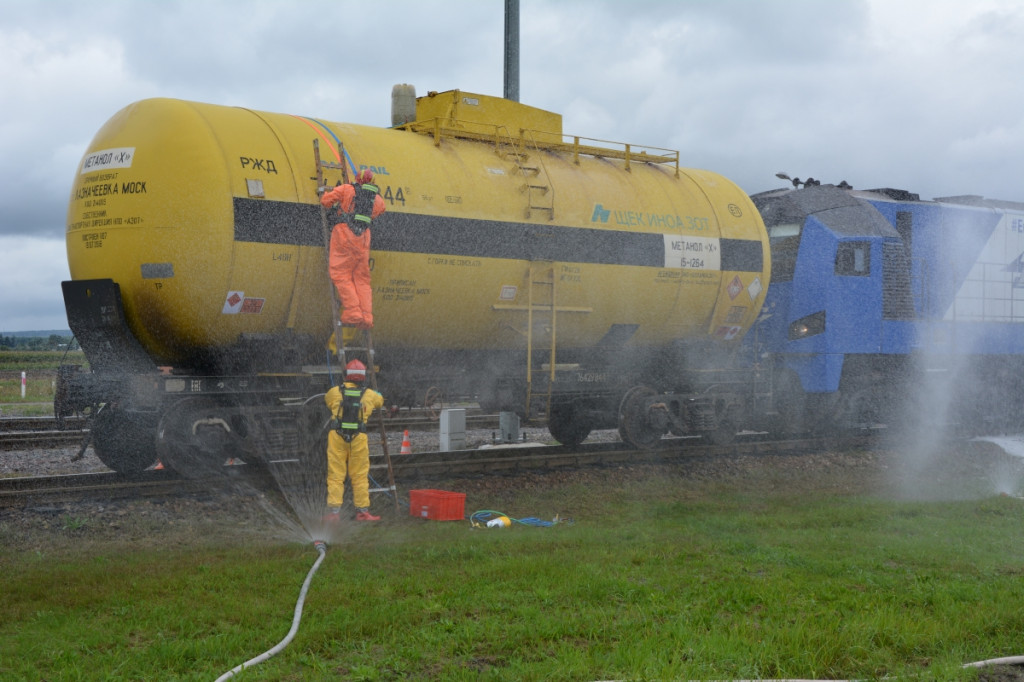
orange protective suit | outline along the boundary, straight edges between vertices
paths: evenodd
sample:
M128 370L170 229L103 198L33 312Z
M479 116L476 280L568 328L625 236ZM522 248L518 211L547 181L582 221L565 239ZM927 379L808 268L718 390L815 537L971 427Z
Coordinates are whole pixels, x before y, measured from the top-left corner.
M350 324L367 329L373 327L371 278L369 264L369 255L371 240L370 230L366 229L358 236L342 221L335 225L331 235L329 258L329 273L338 293L343 308L340 321L344 324ZM322 194L321 203L326 208L338 202L343 212L350 213L353 209L356 188L351 184L342 184ZM384 201L378 194L374 199L371 218L375 218L387 209Z
M351 482L354 506L358 509L365 510L370 507L368 478L369 470L369 454L368 439L366 433L360 433L353 438L351 442L346 442L338 432L333 429L328 434L327 463L327 507L338 508L343 504L345 475ZM374 409L382 408L384 401L382 395L368 387L361 398L363 424L367 422ZM332 414L336 415L340 414L342 399L342 389L334 386L325 394L325 401ZM356 388L357 384L345 381L344 387Z

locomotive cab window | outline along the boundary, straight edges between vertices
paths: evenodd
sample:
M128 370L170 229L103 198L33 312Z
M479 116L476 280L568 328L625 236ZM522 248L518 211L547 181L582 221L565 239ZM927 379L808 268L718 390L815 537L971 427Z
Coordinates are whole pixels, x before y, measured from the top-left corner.
M802 223L781 223L775 225L767 226L770 242L772 266L771 279L775 282L787 282L793 279L800 242Z
M838 276L870 276L870 242L856 241L858 242L840 242L836 254L834 274Z

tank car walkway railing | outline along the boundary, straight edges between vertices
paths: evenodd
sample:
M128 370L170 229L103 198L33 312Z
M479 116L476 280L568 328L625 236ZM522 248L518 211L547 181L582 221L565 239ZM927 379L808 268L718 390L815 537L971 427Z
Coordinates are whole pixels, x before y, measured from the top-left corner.
M530 134L539 150L572 154L573 161L578 164L580 156L623 160L624 169L628 171L634 163L644 164L665 165L673 168L675 177L680 176L679 151L647 145L639 145L537 130L520 129L520 137ZM494 144L496 152L502 143L501 129L505 126L452 119L435 118L405 124L396 128L433 136L435 145L439 145L444 137L472 140Z

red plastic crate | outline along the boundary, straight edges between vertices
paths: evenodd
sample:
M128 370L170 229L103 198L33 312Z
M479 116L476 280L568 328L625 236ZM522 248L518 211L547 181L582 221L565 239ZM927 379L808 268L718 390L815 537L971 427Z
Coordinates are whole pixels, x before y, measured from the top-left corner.
M410 515L433 520L445 521L464 520L465 494L441 490L427 489L409 490L410 508Z

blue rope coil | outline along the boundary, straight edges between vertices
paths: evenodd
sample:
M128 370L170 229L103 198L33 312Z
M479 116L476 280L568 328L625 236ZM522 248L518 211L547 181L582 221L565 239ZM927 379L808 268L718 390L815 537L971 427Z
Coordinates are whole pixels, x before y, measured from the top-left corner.
M473 513L469 519L473 527L486 527L487 522L493 519L501 517L505 517L509 519L511 523L535 527L549 527L561 523L572 523L571 519L562 519L557 516L552 520L545 520L535 517L515 518L502 512L493 510L480 510Z

